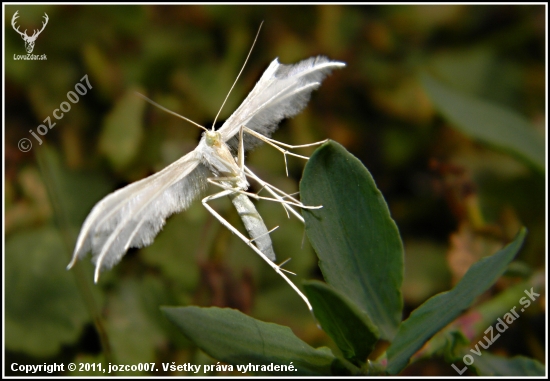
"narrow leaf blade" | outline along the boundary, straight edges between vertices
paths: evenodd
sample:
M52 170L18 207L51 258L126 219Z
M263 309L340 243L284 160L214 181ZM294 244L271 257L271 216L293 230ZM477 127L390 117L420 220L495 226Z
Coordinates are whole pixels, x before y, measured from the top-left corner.
M480 358L476 357L474 363L470 366L475 369L478 375L483 376L500 376L533 377L540 377L545 375L545 366L536 360L522 356L518 356L511 358L507 358L484 352Z
M408 319L402 323L396 336L387 351L388 363L387 370L389 374L397 374L406 366L411 356L429 339L436 333L456 318L460 313L471 305L475 298L487 290L504 272L507 266L522 247L526 234L526 229L522 228L512 243L508 245L493 255L482 259L474 264L452 290L438 294L428 300L410 314Z
M461 93L441 83L429 75L424 73L421 78L423 85L433 103L450 122L459 130L472 137L500 149L507 151L524 160L533 167L544 173L545 169L545 148L544 137L538 134L528 120L516 113L491 102Z

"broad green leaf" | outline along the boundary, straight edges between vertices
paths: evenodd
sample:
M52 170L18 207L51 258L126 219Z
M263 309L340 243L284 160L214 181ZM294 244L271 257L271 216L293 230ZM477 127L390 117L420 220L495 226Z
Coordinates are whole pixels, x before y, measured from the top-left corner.
M460 313L471 305L475 298L487 290L504 272L507 266L521 248L526 236L526 229L522 228L512 243L508 245L493 255L482 259L470 267L466 274L452 290L438 294L427 301L411 313L408 319L402 323L397 334L387 352L388 362L387 373L396 374L406 366L411 356L429 339L436 333L456 318Z
M105 154L113 166L117 169L121 169L128 165L138 152L143 133L142 118L145 102L134 93L139 90L133 89L129 89L117 102L114 108L107 116L104 122L100 137L99 145L101 152Z
M294 335L288 327L263 322L250 317L236 310L216 307L204 308L190 306L188 307L162 307L163 313L191 340L205 352L217 360L234 365L268 365L272 363L276 365L293 365L295 371L289 372L271 372L270 374L279 376L288 375L331 375L331 363L336 359L328 348L314 349Z
M421 78L424 87L435 106L457 129L474 138L498 148L509 152L522 159L541 172L545 172L545 146L544 137L537 133L529 121L515 112L504 108L491 102L462 93L446 86L429 75L424 73Z
M300 186L302 201L307 205L323 205L321 209L303 210L308 236L319 258L319 265L328 284L351 300L362 310L367 313L371 320L378 328L382 338L389 340L394 336L401 319L402 299L400 290L403 276L403 248L397 227L391 217L387 206L371 175L361 162L337 143L331 141L321 146L311 157L306 166Z
M304 289L313 308L315 316L327 334L335 341L345 358L357 364L365 362L368 356L372 351L379 337L378 329L373 324L365 313L359 310L349 299L326 284L318 281L310 281L303 284Z
M475 369L476 373L481 376L494 376L539 377L545 375L545 367L537 360L522 356L518 356L511 358L507 358L495 355L484 351L481 357L474 356L474 363L470 366Z
M90 318L71 274L66 270L67 257L60 235L56 229L47 227L10 236L6 242L5 265L5 344L7 349L26 353L33 356L42 357L52 356L59 352L62 346L74 343L80 335L84 325Z

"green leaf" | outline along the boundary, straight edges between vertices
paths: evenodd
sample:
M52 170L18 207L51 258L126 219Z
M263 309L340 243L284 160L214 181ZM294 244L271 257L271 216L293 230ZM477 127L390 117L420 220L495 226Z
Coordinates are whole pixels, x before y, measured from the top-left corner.
M323 205L321 209L303 210L308 236L319 258L319 265L328 284L351 300L362 310L367 313L373 323L378 327L381 337L388 340L393 337L401 320L402 300L400 289L403 277L403 248L397 227L391 217L387 206L371 175L361 162L337 143L331 141L322 145L311 157L306 166L300 186L302 201L307 205Z
M537 133L529 121L515 112L511 111L493 103L470 95L464 94L446 86L429 75L425 73L420 77L428 95L436 107L454 126L464 133L478 140L511 153L520 158L541 172L545 172L545 137Z
M288 327L263 322L250 317L236 310L216 307L204 308L190 306L188 307L162 307L163 313L191 340L205 352L217 360L234 365L278 365L293 366L294 371L263 371L267 373L278 376L289 375L331 375L331 363L336 359L328 348L314 349L294 335Z
M143 133L142 118L145 102L134 93L140 90L132 89L126 92L117 102L113 110L107 116L104 122L100 137L99 145L101 152L105 154L113 166L119 170L128 165L138 152Z
M410 314L408 319L402 323L396 336L387 351L388 363L387 371L391 374L397 374L406 366L410 358L427 340L457 317L460 313L471 305L475 298L487 290L504 272L509 263L519 251L525 239L526 229L522 228L516 237L514 241L493 255L482 259L470 267L468 271L460 281L452 290L438 294L428 300Z
M543 273L537 273L532 277L525 281L510 287L488 300L478 304L459 317L436 334L422 347L421 351L416 352L411 361L415 362L421 358L428 358L436 355L440 355L444 356L447 362L455 362L470 352L463 353L464 347L470 348L472 342L475 338L483 336L488 327L492 325L501 317L505 320L512 318L506 316L514 309L518 301L525 296L525 291L529 292L542 293L545 286L545 278ZM510 268L518 261L514 261L507 266L505 276L509 276Z
M345 358L357 364L365 362L368 356L372 351L379 336L378 329L373 324L365 313L359 310L349 299L326 284L318 281L309 281L303 283L304 289L313 308L315 316L327 334L335 341Z
M89 321L89 316L77 288L72 275L66 270L67 258L60 234L53 228L47 227L10 236L6 242L5 265L5 344L7 349L21 352L40 357L52 356L59 352L62 346L74 343L80 335L84 324Z
M477 374L481 376L510 376L539 377L545 375L545 367L537 360L522 356L518 356L511 358L507 358L484 352L480 357L475 356L474 360L475 360L471 367L475 369Z

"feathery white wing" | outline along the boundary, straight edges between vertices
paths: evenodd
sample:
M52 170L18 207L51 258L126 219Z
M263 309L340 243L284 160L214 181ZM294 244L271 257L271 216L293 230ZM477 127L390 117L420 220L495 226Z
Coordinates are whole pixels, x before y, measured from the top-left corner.
M68 267L72 267L77 259L83 257L87 252L92 251L92 260L96 266L95 281L97 281L100 271L105 268L110 268L118 262L130 247L142 247L151 244L169 216L174 213L184 210L207 188L207 177L211 175L210 171L200 162L200 153L194 150L159 172L146 178L131 184L108 195L95 205L82 226L71 262Z
M277 58L271 63L253 89L239 107L226 121L219 130L224 141L234 150L238 145L238 139L236 135L239 129L243 125L267 137L273 133L282 119L294 116L298 113L307 105L312 91L320 86L322 80L334 69L344 67L345 63L331 60L323 56L317 56L302 61L296 64L290 65L280 64ZM259 139L245 134L244 139L245 151L261 143Z

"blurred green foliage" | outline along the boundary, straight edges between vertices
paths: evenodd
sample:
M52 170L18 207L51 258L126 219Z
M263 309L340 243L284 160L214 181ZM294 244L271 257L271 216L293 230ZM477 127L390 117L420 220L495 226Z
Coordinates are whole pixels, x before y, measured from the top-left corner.
M301 115L282 123L274 138L293 145L330 138L342 144L369 168L399 228L406 254L403 293L406 314L430 296L450 287L462 277L470 265L510 241L522 224L530 233L517 262L526 277L545 265L545 167L540 156L525 162L525 152L464 130L425 86L425 74L464 99L479 99L521 119L525 137L520 133L507 141L526 147L534 140L545 141L545 9L544 5L303 6L182 6L6 5L5 10L5 280L6 362L27 363L81 361L216 363L186 340L161 314L159 305L210 305L234 307L258 319L290 326L296 335L311 346L334 345L315 323L291 289L241 242L209 216L200 203L171 218L152 246L128 252L123 261L93 285L91 264L86 259L70 272L65 272L81 224L93 205L111 191L158 171L195 147L201 131L131 96L136 89L166 107L208 127L241 67L261 20L265 22L249 62L221 114L221 120L230 116L274 57L289 64L321 53L348 65L327 78ZM287 268L299 274L295 280L321 278L313 251L307 243L301 250L304 227L294 219L288 220L280 206L269 203L256 204L268 227L282 225L272 236L279 258L294 258ZM544 361L544 305L539 303L495 344L495 349L508 355L524 355ZM290 193L297 190L304 162L290 159L287 179L281 154L266 146L247 154L248 163L260 177ZM25 54L23 39L8 26L17 9L21 30L39 28L45 11L50 21L37 40L33 54L47 54L47 61L15 61L14 55ZM52 115L86 73L93 88L58 121ZM435 361L405 370L416 375L455 373L447 365ZM238 227L238 217L228 202L221 201L213 205ZM48 116L57 124L42 137L36 129ZM34 145L27 154L16 148L24 137ZM511 281L502 280L492 292L506 289ZM40 136L41 145L28 130Z

